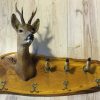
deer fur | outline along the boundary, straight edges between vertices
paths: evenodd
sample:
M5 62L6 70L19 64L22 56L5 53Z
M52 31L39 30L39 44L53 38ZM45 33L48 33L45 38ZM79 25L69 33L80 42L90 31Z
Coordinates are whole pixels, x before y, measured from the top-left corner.
M18 74L20 78L26 81L27 80L35 76L36 74L36 67L35 67L30 54L29 51L29 47L33 41L34 39L34 34L38 31L40 22L40 20L38 19L32 24L31 25L32 20L35 15L37 10L36 11L32 13L32 15L29 20L27 24L26 24L24 19L23 16L23 8L21 13L17 8L17 3L15 6L16 11L19 15L21 19L21 22L18 20L15 14L12 14L11 21L11 23L14 29L16 30L17 34L17 61L15 69L16 73Z

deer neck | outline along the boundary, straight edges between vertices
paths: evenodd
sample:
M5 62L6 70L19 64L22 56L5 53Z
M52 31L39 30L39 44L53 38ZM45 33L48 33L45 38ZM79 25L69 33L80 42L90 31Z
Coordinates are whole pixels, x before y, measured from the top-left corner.
M21 63L23 66L25 64L29 64L30 60L29 46L22 46L21 42L22 44L20 37L17 37L17 57L19 65Z
M17 63L15 69L18 75L24 80L26 80L32 78L36 73L36 68L32 66L34 65L32 62L32 61L29 51L29 46L22 46L21 42L22 43L23 43L18 36L17 41Z

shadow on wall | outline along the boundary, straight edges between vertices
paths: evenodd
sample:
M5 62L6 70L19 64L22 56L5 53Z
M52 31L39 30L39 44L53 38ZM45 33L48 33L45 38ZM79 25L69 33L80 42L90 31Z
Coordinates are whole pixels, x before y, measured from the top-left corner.
M38 34L38 38L35 38L32 45L32 53L45 55L46 56L53 56L53 55L50 48L49 49L49 45L53 38L54 37L50 36L50 29L48 25L46 28L46 32L44 37L44 33L40 33Z

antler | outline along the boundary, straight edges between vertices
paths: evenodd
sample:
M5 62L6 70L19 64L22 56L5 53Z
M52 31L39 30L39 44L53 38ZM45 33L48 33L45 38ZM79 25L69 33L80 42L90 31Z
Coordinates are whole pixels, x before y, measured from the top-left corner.
M15 6L16 10L16 11L19 15L21 19L22 24L25 24L25 21L23 17L23 9L22 7L22 12L19 11L17 7L17 2Z
M37 7L34 13L33 11L32 14L28 22L28 24L31 24L32 20L35 15L37 11Z

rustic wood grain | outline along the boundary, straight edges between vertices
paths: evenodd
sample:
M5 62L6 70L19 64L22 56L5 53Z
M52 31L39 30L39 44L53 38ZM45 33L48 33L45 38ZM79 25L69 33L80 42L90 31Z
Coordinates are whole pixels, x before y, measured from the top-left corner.
M33 44L30 48L30 52L47 55L59 57L64 57L68 56L72 58L86 58L91 55L90 42L89 35L88 37L87 32L89 33L92 38L92 59L100 60L100 10L100 0L0 0L0 54L3 54L9 52L16 51L17 46L16 45L16 33L11 26L10 20L11 16L11 15L14 11L15 13L14 6L17 1L18 3L19 8L24 7L24 15L26 20L28 20L31 14L31 13L36 7L37 5L38 10L37 14L35 18L36 19L37 17L40 18L41 22L40 28L38 34L36 34L35 39ZM56 97L30 97L14 95L0 95L0 100L34 100L32 99L41 100L100 100L100 91L96 93L70 96ZM82 11L84 10L82 2L85 1L88 3L88 15L84 16L80 14L76 15L76 9L80 9ZM84 24L88 23L86 24L90 27L89 28L88 32L85 27L88 27ZM85 20L86 23L84 23Z
M81 94L86 93L90 93L98 91L100 91L100 89L98 86L97 88L97 83L95 81L100 78L100 61L93 61L92 59L91 69L90 73L84 73L83 71L83 67L85 64L86 60L82 59L69 59L70 63L70 69L69 73L65 73L64 71L64 67L63 67L65 62L65 58L58 58L50 57L51 69L52 69L50 73L45 73L44 68L45 60L45 56L40 56L31 55L32 58L36 60L35 61L33 60L34 64L35 62L36 64L37 73L35 77L30 80L26 81L28 82L22 81L15 72L14 68L17 61L16 58L16 54L8 55L8 57L6 53L6 55L2 55L0 58L1 58L0 63L0 77L1 81L6 81L6 83L5 84L1 84L1 89L0 93L13 94L36 96L59 96ZM32 85L33 83L37 83L36 88L37 89L33 90ZM68 81L68 85L67 88L64 84L66 79L67 83ZM83 78L82 79L82 80L79 79ZM18 83L17 81L18 79ZM14 85L15 84L17 85Z

